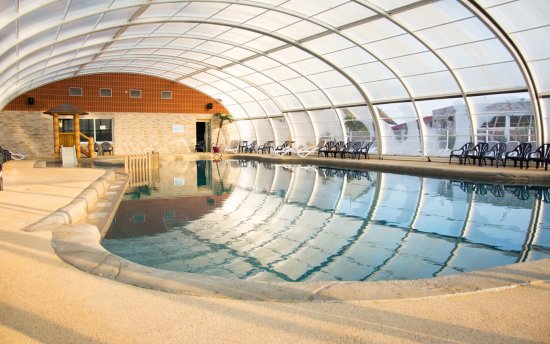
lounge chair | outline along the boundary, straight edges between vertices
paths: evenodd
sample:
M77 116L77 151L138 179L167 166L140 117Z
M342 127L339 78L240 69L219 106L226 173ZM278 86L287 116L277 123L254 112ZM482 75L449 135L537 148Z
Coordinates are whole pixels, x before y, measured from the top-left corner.
M467 152L472 149L473 149L473 143L471 142L467 142L460 148L456 150L452 150L449 157L449 163L450 165L452 157L457 157L459 160L459 164L462 164L464 160L466 157Z
M290 154L290 148L291 148L294 141L285 141L282 145L276 146L275 151L274 149L274 154L279 155Z
M106 142L102 142L100 146L102 154L103 156L107 151L111 156L114 152L114 149L112 145L109 142L105 141Z
M367 159L369 159L369 152L373 144L373 142L369 140L365 140L361 145L356 151L357 158L360 159L361 153Z
M528 169L530 161L534 161L536 164L536 168L538 169L540 163L541 167L544 163L545 172L548 168L548 164L550 161L550 144L547 143L540 146L533 152L528 155L526 162L526 169Z
M332 148L336 143L337 142L330 140L332 141L326 141L324 145L318 149L318 157L322 154L324 154L326 158L327 157Z
M263 154L267 152L269 154L273 148L273 145L274 141L268 141L263 144L258 146L257 151L262 153Z
M358 149L361 148L361 142L348 142L339 152L342 159L343 159L347 156L351 157L355 157L356 154Z
M239 153L244 152L245 152L245 151L248 146L248 140L242 140L242 142L241 140L239 144L238 151Z
M523 168L523 162L527 163L527 159L529 156L531 152L531 144L529 143L520 143L519 145L515 147L512 151L506 152L504 158L503 165L505 168L507 160L513 160L514 162L514 167L516 167L519 160L520 164L520 169Z
M476 160L478 160L479 164L480 167L481 165L481 158L483 154L484 153L488 151L488 147L489 147L488 143L484 142L479 142L479 143L475 145L472 149L467 151L465 155L465 160L469 162L470 158L472 160L474 165L476 164Z
M230 145L225 147L224 150L227 153L237 153L237 152L239 148L239 141L237 140L232 140L230 143Z
M481 154L481 158L479 160L479 164L481 167L481 161L482 159L485 165L488 163L486 161L487 159L491 161L491 166L493 166L493 162L496 162L496 166L498 169L499 161L503 164L504 162L504 155L506 151L506 147L507 147L505 143L498 143L495 145L490 149L486 151Z
M251 153L256 152L256 147L257 141L252 141L245 147L244 151L248 153Z
M295 148L290 148L291 153L294 154L299 157L305 157L318 151L318 147L311 144L306 144L308 145L302 145Z

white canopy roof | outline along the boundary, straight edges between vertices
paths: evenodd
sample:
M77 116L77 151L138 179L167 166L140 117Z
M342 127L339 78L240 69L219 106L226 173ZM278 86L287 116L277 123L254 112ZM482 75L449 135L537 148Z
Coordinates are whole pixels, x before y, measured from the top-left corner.
M18 95L47 83L80 75L111 72L140 73L168 79L191 87L220 100L237 119L280 117L286 113L331 110L361 106L376 114L385 106L384 113L397 123L395 112L389 110L393 104L400 104L402 116L420 119L430 114L422 108L423 101L452 100L452 104L460 103L473 126L476 122L475 96L521 93L521 98L530 99L539 143L548 136L546 122L550 105L550 46L545 42L550 35L550 0L329 0L237 0L187 1L141 0L0 0L0 109ZM376 121L375 126L380 136L384 136L382 125ZM426 132L419 135L426 141Z

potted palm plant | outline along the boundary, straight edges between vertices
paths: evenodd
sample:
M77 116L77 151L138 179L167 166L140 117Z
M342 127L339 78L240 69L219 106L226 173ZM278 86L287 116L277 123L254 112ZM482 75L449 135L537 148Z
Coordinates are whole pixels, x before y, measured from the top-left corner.
M227 114L217 113L213 116L220 119L220 123L219 130L217 136L216 142L213 148L214 153L219 153L220 151L219 144L218 146L219 141L219 137L221 132L224 121L228 121L229 123L233 123L233 118L231 114Z

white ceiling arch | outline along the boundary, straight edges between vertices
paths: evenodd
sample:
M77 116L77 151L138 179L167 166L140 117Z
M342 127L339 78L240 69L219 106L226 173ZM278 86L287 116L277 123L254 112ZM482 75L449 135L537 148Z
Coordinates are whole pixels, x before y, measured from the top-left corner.
M220 0L183 1L143 0L62 0L56 1L0 0L0 108L25 91L58 80L85 74L111 72L138 72L171 80L193 87L232 106L240 106L246 119L295 111L365 105L375 114L375 105L407 101L411 103L419 121L422 115L416 101L515 92L529 92L538 124L538 135L543 141L546 136L550 89L550 49L537 42L550 32L550 3L543 0L492 1L488 0L337 0L326 2L311 0L262 0L254 1ZM263 113L249 113L240 105L249 101L257 102L251 109L263 109ZM467 112L471 113L469 102L465 101ZM265 99L272 104L266 109ZM495 27L505 32L499 35Z

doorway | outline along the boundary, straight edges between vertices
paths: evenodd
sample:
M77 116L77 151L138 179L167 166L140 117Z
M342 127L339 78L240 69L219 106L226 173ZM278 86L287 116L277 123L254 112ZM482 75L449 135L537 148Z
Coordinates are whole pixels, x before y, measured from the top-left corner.
M197 148L200 149L199 147L202 146L202 151L209 152L210 150L211 145L210 134L210 122L208 121L197 121L196 124L196 138ZM204 144L200 145L201 141Z

